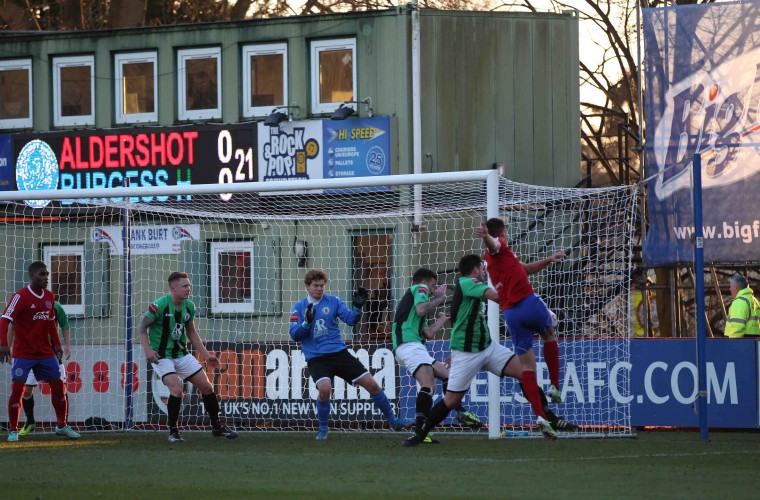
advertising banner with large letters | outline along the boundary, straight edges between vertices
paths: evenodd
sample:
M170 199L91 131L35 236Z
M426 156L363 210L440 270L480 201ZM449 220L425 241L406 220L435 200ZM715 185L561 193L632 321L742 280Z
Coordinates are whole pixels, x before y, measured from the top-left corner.
M696 399L698 390L695 339L632 339L630 343L630 358L623 358L625 340L560 341L563 404L551 406L567 419L582 424L590 421L637 427L648 426L699 427ZM222 416L232 423L246 427L314 426L316 422L315 400L317 391L297 344L290 342L208 342L207 347L220 358L221 368L209 374L219 398ZM153 426L165 423L168 390L147 365L138 345L135 351L133 369L126 368L124 345L75 347L71 359L65 362L71 421L80 423L92 418L101 418L113 423L123 422L125 417L124 385L131 371L134 391L134 418L136 423ZM760 343L746 339L712 339L707 341L707 370L708 426L715 428L760 428L758 398L758 358ZM397 365L390 345L365 345L349 343L349 347L384 389L395 411L404 418L413 418L415 410L416 384L407 370ZM372 422L383 425L384 419L367 392L335 378L331 418L349 424ZM528 425L534 423L535 418L518 385L511 379L502 379L500 398L505 423ZM480 371L462 403L484 422L488 421L487 373ZM203 424L207 421L200 396L192 384L187 384L182 413L183 422ZM40 384L35 409L39 422L55 421L47 384ZM0 370L0 398L7 400L10 388L10 368ZM433 341L427 345L441 361L449 355L446 341ZM539 360L537 374L539 385L549 386L548 372L544 363ZM0 405L0 421L7 421L7 405ZM453 413L445 423L454 423Z
M760 216L755 209L760 175L760 27L745 20L760 18L760 1L751 1L679 6L644 10L645 62L646 91L645 110L647 137L645 148L649 222L643 257L649 267L691 262L693 258L692 236L694 232L692 174L694 154L701 154L704 255L706 262L736 262L755 261L760 253Z

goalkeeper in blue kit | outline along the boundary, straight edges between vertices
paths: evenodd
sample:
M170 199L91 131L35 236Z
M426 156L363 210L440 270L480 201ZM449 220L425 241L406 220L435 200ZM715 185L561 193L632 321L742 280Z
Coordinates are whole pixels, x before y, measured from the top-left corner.
M315 439L326 440L329 428L330 401L334 377L338 376L346 381L364 388L369 392L374 403L382 412L393 430L399 431L405 429L406 423L397 418L385 393L361 362L349 353L346 345L341 336L338 319L352 327L359 322L368 294L365 289L359 288L353 295L351 310L339 297L324 294L327 276L322 269L312 269L305 274L304 282L308 295L292 307L290 319L289 333L292 340L299 341L311 375L319 392L316 403L319 431Z

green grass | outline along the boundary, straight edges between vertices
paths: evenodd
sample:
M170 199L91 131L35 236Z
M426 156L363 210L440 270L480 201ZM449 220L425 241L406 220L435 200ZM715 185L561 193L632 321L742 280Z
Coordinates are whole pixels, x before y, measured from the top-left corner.
M0 496L5 500L20 498L143 498L168 499L300 497L323 498L420 498L424 497L523 498L756 498L760 489L760 432L711 432L709 442L701 442L698 432L638 432L638 439L561 439L553 443L540 439L514 439L488 440L485 434L461 436L438 434L443 443L408 449L401 446L404 434L378 433L331 433L328 441L316 442L313 433L243 433L238 440L214 439L207 433L184 433L185 444L169 444L165 432L137 432L129 433L85 434L78 442L38 433L13 444L5 443L6 433L0 434Z

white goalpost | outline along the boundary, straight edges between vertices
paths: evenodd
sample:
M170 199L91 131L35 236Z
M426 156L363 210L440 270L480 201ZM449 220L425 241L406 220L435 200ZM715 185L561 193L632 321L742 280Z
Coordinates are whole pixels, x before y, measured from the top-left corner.
M306 295L302 277L309 268L321 268L328 274L327 292L349 302L353 290L361 285L371 292L360 324L342 329L345 342L384 388L399 416L413 419L416 383L395 361L389 339L394 310L419 266L435 270L451 298L461 256L484 251L473 230L487 217L502 216L507 223L510 247L526 263L565 249L568 258L529 278L535 289L557 315L564 403L550 406L555 413L582 426L573 436L631 436L630 356L628 294L636 200L635 187L583 189L541 187L510 182L492 171L481 171L300 181L76 190L1 192L0 261L5 302L27 282L27 266L36 259L46 262L51 273L50 287L66 310L71 324L72 357L65 361L72 427L80 431L119 429L164 429L168 392L145 361L136 328L151 302L169 291L165 278L174 270L190 273L197 312L196 325L207 346L222 361L221 369L208 372L220 400L221 418L240 430L314 430L317 424L314 400L317 393L298 344L289 340L288 329L291 306ZM479 374L464 400L465 407L488 425L480 432L462 427L451 414L442 430L500 435L502 429L531 430L535 419L516 382ZM331 423L334 429L380 430L388 427L366 392L335 379ZM182 428L207 428L200 395L188 384L180 418ZM44 431L55 420L45 383L36 392L36 419ZM428 347L442 363L448 356L449 324ZM491 334L510 344L496 305L488 305ZM0 368L0 399L7 401L10 388L10 370ZM536 341L539 384L548 387L548 373L542 361L540 342ZM7 422L7 406L1 404L0 422Z

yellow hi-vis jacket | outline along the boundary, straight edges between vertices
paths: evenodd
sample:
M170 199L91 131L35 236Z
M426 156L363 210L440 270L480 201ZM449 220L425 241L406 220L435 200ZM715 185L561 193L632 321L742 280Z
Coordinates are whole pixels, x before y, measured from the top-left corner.
M725 335L731 338L741 338L745 336L756 336L760 335L760 303L754 296L752 289L748 287L739 291L736 297L730 306L726 324Z

